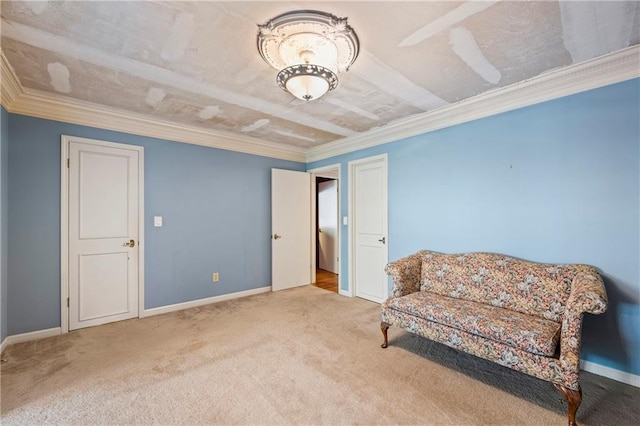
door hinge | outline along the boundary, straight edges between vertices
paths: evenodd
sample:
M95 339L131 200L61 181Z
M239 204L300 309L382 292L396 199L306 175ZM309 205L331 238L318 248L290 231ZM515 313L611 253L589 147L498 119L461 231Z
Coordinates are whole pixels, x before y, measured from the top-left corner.
M71 299L67 298L67 307L71 306L70 305L70 300Z
M68 158L67 161L67 168L70 168L70 158Z

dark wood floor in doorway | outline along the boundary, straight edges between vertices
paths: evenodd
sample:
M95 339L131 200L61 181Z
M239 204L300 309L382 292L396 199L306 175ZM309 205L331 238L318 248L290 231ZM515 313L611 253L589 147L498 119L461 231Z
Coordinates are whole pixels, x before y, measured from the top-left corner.
M338 293L338 275L321 269L316 269L316 282L312 284L322 289Z

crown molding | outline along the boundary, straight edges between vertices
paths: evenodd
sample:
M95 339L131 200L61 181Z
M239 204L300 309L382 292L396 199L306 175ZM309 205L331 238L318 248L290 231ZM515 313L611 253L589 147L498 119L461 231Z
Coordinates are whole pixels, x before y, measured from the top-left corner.
M62 97L54 96L30 89L23 89L22 93L10 106L9 112L35 117L94 127L161 139L210 147L256 155L300 162L305 162L304 149L292 146L259 140L254 138L239 136L235 134L176 124L159 120L125 111Z
M0 102L8 111L8 106L19 97L22 92L22 87L12 67L9 63L4 53L0 51Z
M381 128L338 140L307 150L306 161L312 162L359 150L368 148L414 136L550 100L640 77L640 44L623 50L548 73L502 88L498 89L434 110L391 123Z

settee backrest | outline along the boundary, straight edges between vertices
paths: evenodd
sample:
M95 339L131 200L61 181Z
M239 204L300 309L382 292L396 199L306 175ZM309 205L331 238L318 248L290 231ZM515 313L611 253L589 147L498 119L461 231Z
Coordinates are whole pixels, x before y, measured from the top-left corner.
M597 273L594 268L586 265L535 263L499 254L487 253L446 254L422 250L421 291L429 291L439 294L493 305L555 321L560 322L570 293L572 280L580 272Z

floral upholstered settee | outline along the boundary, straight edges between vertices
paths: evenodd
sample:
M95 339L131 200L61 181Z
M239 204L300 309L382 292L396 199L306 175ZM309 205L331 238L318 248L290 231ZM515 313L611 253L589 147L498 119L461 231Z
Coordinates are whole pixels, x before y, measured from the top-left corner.
M445 254L428 251L421 251L387 265L386 272L393 277L394 285L391 296L382 303L381 326L384 339L383 348L388 346L387 330L392 325L460 350L553 383L568 400L568 424L575 424L575 414L582 400L582 393L579 383L579 370L582 320L585 312L597 314L606 311L607 299L603 281L594 267L571 264L562 265L534 263L494 253Z

